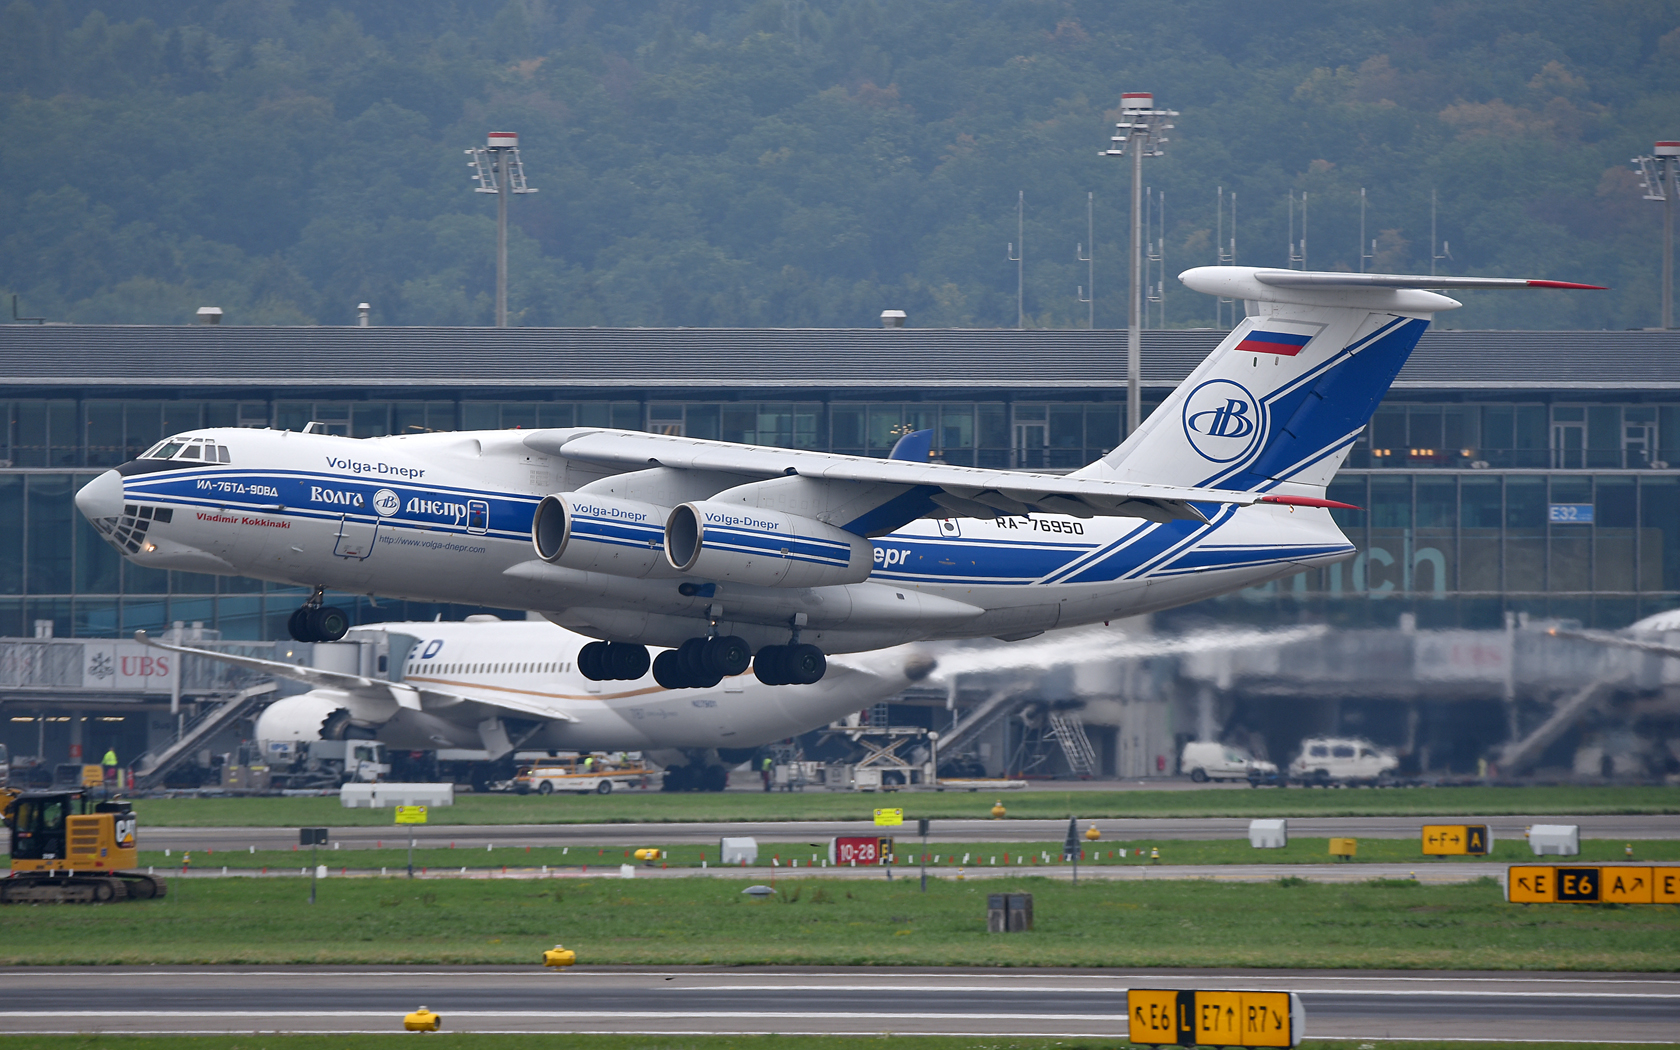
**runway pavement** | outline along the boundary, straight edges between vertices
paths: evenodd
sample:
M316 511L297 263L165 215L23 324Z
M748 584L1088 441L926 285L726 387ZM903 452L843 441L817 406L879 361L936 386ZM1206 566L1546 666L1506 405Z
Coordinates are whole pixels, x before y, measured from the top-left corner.
M0 1002L0 1033L247 1032L388 1032L400 1029L402 1015L423 1004L442 1015L445 1031L843 1034L949 1034L983 1036L1124 1036L1127 987L1296 991L1303 997L1308 1038L1444 1038L1530 1040L1672 1041L1680 1031L1680 979L1673 975L1304 971L1115 971L837 968L584 968L548 973L536 967L246 967L206 968L101 967L7 970L7 994Z
M751 836L763 843L823 844L836 835L872 835L878 831L869 820L790 822L492 825L425 825L413 829L420 845L471 848L576 845L658 846L716 843L721 836ZM1533 824L1577 824L1583 838L1633 840L1680 839L1680 814L1626 815L1455 817L1290 817L1290 834L1304 837L1417 838L1424 823L1487 824L1496 840L1519 838ZM298 841L296 828L180 828L144 826L140 833L143 849L203 850L288 849ZM1095 823L1106 841L1246 839L1249 818L1121 818L1081 821L1081 828ZM929 843L1062 841L1067 820L976 820L934 820ZM354 826L330 829L330 838L345 850L406 841L407 828Z

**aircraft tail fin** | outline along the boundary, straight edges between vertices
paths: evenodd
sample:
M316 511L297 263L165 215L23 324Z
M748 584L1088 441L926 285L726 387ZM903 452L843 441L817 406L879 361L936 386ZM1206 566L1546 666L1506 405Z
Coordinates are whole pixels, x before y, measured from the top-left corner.
M1179 276L1192 289L1246 301L1249 314L1191 374L1119 447L1078 474L1124 480L1321 497L1435 314L1462 304L1429 288L1596 287L1561 282L1276 270L1247 267L1200 267Z

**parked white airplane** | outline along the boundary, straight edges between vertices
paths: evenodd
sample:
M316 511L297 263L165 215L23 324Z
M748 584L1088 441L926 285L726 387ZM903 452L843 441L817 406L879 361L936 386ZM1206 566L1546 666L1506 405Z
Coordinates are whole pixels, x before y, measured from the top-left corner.
M311 685L310 691L272 703L260 717L257 739L376 739L397 750L482 749L494 761L516 750L649 751L668 768L671 786L722 790L724 777L714 749L749 749L819 727L895 694L934 671L935 659L909 645L835 660L821 682L784 689L768 687L746 674L733 675L708 688L672 692L648 678L609 685L588 679L578 671L579 652L590 640L544 621L397 622L351 628L346 640L362 643L355 655L360 671L334 671L159 642L137 633L136 640L178 653L190 653Z
M1248 302L1248 315L1140 427L1104 459L1067 476L866 458L593 428L429 434L357 440L306 432L210 428L178 435L89 483L77 496L78 509L130 559L145 566L256 577L316 588L291 625L300 641L342 637L348 618L320 601L324 590L540 610L556 623L607 642L578 653L587 678L636 680L648 670L647 644L681 647L658 658L653 675L665 687L707 686L752 665L765 684L820 680L826 653L862 651L922 638L1029 637L1047 630L1178 606L1349 558L1355 549L1331 519L1325 488L1435 313L1461 304L1428 288L1592 287L1555 282L1201 267L1180 275L1191 289Z

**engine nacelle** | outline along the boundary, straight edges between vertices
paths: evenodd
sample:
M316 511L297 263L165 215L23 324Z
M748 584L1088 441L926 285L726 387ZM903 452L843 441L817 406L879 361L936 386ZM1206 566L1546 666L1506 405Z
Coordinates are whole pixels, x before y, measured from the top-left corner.
M664 521L669 509L651 504L572 492L546 496L539 503L533 518L532 537L537 554L546 561L569 568L639 578L651 575L675 575L663 556Z
M761 586L806 587L863 582L872 572L874 549L868 539L807 517L713 501L697 501L680 505L671 512L665 527L664 555L670 566L682 572L715 580Z

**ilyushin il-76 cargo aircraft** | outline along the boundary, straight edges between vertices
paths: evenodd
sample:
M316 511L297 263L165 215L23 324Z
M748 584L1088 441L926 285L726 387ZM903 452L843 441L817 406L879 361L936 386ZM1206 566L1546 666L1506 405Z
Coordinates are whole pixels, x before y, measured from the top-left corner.
M648 645L672 647L651 664L662 688L709 687L750 667L764 684L813 683L823 676L826 654L871 650L917 639L997 636L1003 640L1190 603L1349 558L1355 549L1332 519L1325 489L1435 313L1462 305L1432 288L1594 288L1562 282L1201 267L1179 275L1190 289L1248 302L1247 316L1126 441L1099 461L1067 476L868 458L597 428L445 433L360 439L278 430L206 429L179 434L86 485L75 499L82 514L133 562L153 567L254 577L315 588L290 625L297 640L334 640L349 627L344 612L322 604L324 590L532 610L598 641L578 653L578 669L595 680L637 680L649 671Z

